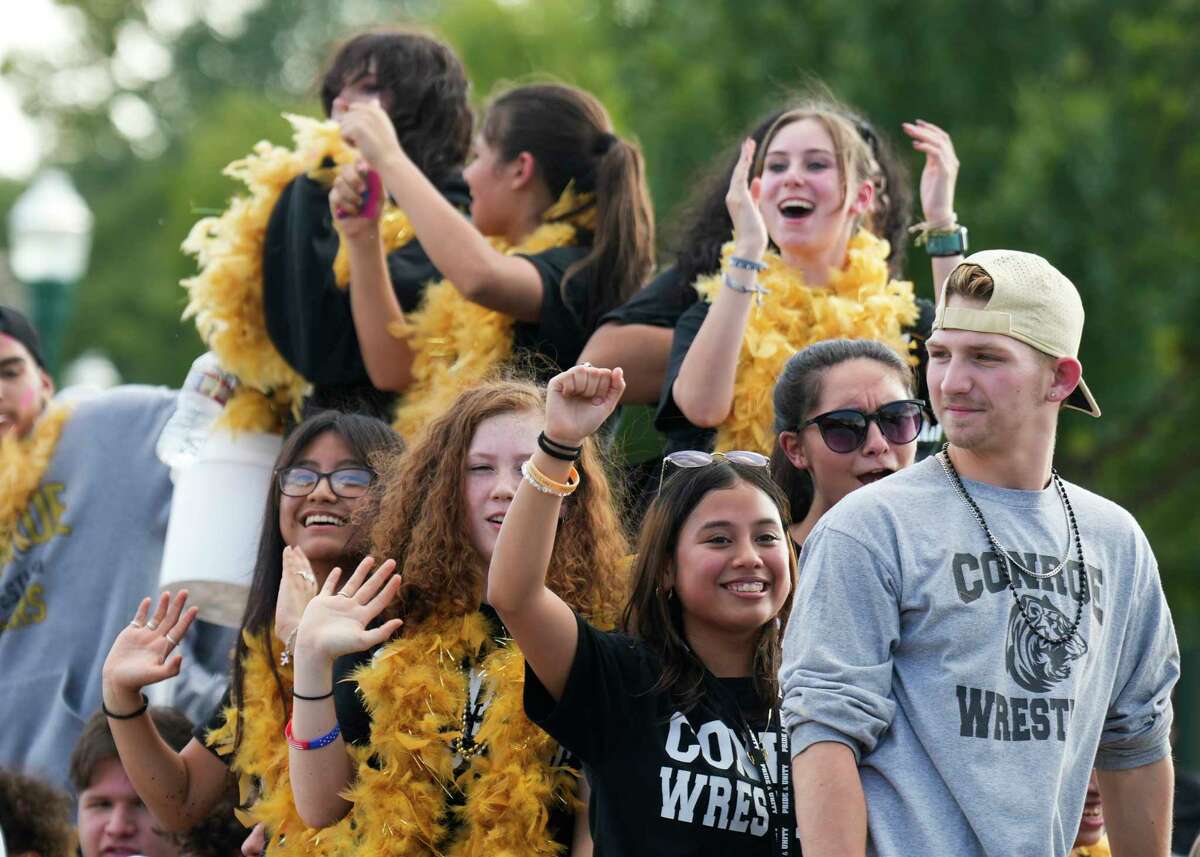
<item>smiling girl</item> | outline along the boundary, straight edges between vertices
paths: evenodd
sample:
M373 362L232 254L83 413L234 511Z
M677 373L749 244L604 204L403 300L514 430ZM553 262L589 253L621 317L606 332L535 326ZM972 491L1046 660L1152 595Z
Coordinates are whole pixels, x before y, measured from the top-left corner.
M688 460L667 475L645 518L632 571L634 591L625 611L622 634L600 632L546 586L546 564L558 537L554 523L565 499L585 483L572 463L575 452L611 413L625 388L622 371L579 366L554 378L548 386L544 441L523 466L524 477L500 532L488 578L488 597L527 658L525 708L530 717L582 760L591 786L596 855L765 855L791 852L787 748L780 728L776 677L782 620L788 612L795 575L794 558L787 535L786 501L770 479L764 457L741 453Z
M888 279L889 245L874 235L879 170L869 145L842 109L820 100L782 114L759 145L747 139L725 198L734 227L734 240L724 248L722 272L694 284L703 299L679 317L657 424L668 436L668 451L683 448L751 449L766 453L773 445L770 389L788 357L812 342L839 337L878 339L906 355L910 349L903 331L919 319L911 284ZM930 123L919 121L903 125L917 150L927 154L921 187L928 247L933 257L934 281L937 287L959 258L961 232L952 209L958 163L948 134Z
M265 825L273 847L287 840L310 853L325 853L310 837L293 806L287 778L287 751L280 737L292 706L292 655L296 629L305 606L336 567L350 567L361 558L364 541L357 520L375 480L374 461L400 451L399 437L384 422L363 416L324 412L301 423L286 440L276 462L276 486L268 498L259 549L226 698L208 722L197 728L195 738L178 753L166 745L145 713L144 687L177 674L183 656L173 652L197 614L196 608L186 608L187 592L162 593L151 616L152 599L147 598L113 644L103 667L103 703L124 768L138 793L166 829L182 832L204 818L224 796L234 774L241 780L248 822Z
M372 537L375 555L398 557L400 575L391 576L396 562L364 563L344 584L332 577L305 611L297 640L296 691L307 700L297 705L292 725L291 778L297 809L312 826L332 825L350 813L356 821L354 838L342 839L347 853L410 855L572 854L587 855L586 793L579 794L578 765L524 716L521 707L523 657L494 611L485 602L487 572L501 527L521 479L521 466L537 448L544 401L538 388L518 382L494 382L462 393L410 451L382 476L384 490ZM620 570L626 547L596 449L589 443L579 464L587 484L548 526L564 533L549 562L551 586L566 603L598 623L611 625L624 594Z

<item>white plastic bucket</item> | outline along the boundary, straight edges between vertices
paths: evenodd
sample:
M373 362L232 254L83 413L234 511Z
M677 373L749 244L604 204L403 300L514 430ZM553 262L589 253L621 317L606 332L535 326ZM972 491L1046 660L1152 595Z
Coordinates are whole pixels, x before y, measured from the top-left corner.
M189 590L189 604L199 607L201 619L234 628L240 624L250 586L266 501L272 486L272 468L282 444L281 436L250 432L232 433L217 429L210 433L194 464L177 472L160 573L160 589L175 591L184 588Z

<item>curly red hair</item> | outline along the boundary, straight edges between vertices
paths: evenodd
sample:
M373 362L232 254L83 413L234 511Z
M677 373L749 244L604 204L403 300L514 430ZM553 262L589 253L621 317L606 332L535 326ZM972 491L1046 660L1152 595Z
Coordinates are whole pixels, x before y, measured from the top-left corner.
M483 560L466 537L466 513L463 488L469 446L481 422L503 414L545 411L544 391L530 383L509 380L487 383L462 393L406 453L381 464L379 508L370 534L374 556L396 558L403 581L395 611L411 627L428 618L462 615L478 609L484 593ZM599 625L612 626L626 596L625 568L628 546L596 444L588 439L578 466L581 477L580 486L565 507L548 572L547 586L572 607Z

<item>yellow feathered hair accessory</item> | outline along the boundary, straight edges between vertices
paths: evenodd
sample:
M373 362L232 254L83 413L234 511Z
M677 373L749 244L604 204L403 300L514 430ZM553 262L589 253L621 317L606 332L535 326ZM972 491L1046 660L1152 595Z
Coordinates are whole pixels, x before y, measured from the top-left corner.
M15 552L28 548L28 537L20 532L18 526L53 457L64 426L72 413L67 405L51 404L40 417L30 433L25 438L17 438L14 431L9 431L0 442L0 571L8 564ZM33 532L34 528L31 523L26 523L26 534Z

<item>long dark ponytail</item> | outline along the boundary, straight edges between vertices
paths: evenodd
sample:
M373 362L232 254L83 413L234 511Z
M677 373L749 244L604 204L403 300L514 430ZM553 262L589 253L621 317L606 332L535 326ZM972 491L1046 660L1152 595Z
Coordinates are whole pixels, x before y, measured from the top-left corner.
M637 144L614 135L608 114L594 95L559 82L518 86L493 99L483 123L482 136L508 162L524 151L531 154L552 198L557 199L572 181L576 191L593 195L596 212L590 250L585 257L569 268L562 284L564 289L572 277L589 268L596 293L589 305L589 317L580 321L591 330L603 314L622 303L644 284L654 267L654 216L646 183L643 156ZM563 220L581 212L564 213Z

